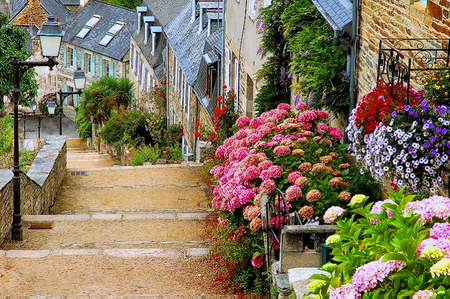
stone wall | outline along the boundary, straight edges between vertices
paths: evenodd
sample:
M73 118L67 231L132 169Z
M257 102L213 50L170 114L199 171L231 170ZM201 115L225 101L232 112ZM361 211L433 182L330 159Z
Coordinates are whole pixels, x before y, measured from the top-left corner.
M49 212L49 208L54 204L54 198L56 193L59 189L66 173L67 153L66 141L64 136L49 136L46 143L35 158L35 159L27 174L21 174L21 215L46 214ZM11 170L0 170L0 245L5 239L10 237L13 209L13 186L12 179L13 175Z
M378 57L378 51L380 38L448 38L450 34L450 19L449 17L450 1L446 0L427 0L427 6L413 0L361 0L359 43L359 52L357 65L358 93L359 98L369 91L371 87L376 81Z

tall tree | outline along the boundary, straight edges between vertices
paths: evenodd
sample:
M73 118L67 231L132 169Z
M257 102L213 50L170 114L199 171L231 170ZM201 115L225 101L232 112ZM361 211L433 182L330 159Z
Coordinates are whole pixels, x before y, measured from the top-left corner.
M3 96L8 96L9 98L13 87L13 67L10 65L11 57L16 56L21 60L25 60L30 56L30 52L26 49L26 42L29 37L29 33L18 26L10 25L6 16L0 13L0 96L0 111L4 108ZM35 74L34 69L30 69L23 74L20 83L21 94L20 103L27 105L36 97L38 86L34 78Z

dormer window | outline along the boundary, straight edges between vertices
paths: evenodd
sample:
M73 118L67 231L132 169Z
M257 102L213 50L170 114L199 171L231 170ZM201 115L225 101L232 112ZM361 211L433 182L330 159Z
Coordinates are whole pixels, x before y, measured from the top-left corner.
M125 23L118 21L107 31L107 33L106 34L99 43L99 44L103 46L107 46L111 41L114 37L116 35L122 30L125 25Z
M93 27L95 27L102 17L99 15L93 15L90 19L78 33L76 36L77 37L83 39L84 39Z

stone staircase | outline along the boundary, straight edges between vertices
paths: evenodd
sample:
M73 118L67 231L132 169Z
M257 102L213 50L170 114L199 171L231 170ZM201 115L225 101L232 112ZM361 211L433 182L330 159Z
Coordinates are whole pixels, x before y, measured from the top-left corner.
M23 215L24 241L10 241L0 247L0 297L59 298L65 297L92 298L153 298L216 298L209 286L213 272L199 259L208 252L208 244L202 237L208 212L205 195L198 183L200 179L198 166L180 165L167 165L132 167L113 166L115 162L107 155L98 154L78 139L68 139L67 172L57 196L50 215Z

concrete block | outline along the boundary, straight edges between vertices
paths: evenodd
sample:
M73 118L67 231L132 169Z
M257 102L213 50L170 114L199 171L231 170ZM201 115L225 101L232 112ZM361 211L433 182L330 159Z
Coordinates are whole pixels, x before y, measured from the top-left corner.
M171 213L152 213L150 214L124 214L122 218L124 220L142 220L149 219L156 220L154 219L161 220L173 220L176 218L175 214Z
M320 253L310 250L311 251L297 252L282 252L281 261L281 273L286 273L289 269L293 268L304 267L320 267L322 264L322 257Z
M42 258L46 257L50 255L50 250L10 250L6 251L6 257L9 258L31 258L33 259Z
M122 214L92 214L91 217L94 220L111 221L122 220Z
M208 215L208 213L181 213L177 214L179 220L204 220Z
M52 255L63 256L76 256L95 255L100 254L100 250L94 249L64 249L60 250L52 250L51 253Z
M202 257L208 254L209 253L209 249L207 248L189 248L188 250L187 248L186 255L188 257Z
M183 254L182 251L173 249L153 248L149 249L107 249L103 250L103 255L116 257L121 258L183 258Z

